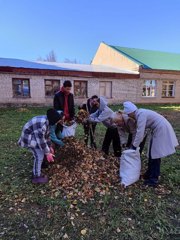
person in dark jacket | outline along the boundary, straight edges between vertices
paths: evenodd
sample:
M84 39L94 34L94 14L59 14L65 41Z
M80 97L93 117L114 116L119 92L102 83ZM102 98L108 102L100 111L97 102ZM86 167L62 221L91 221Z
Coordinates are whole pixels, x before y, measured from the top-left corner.
M88 121L87 121L83 123L84 131L85 139L84 137L85 145L88 145L88 140L90 134L90 141L91 147L96 149L97 148L94 136L95 132L95 130L97 123L91 123ZM98 101L98 97L97 95L93 95L92 97L88 99L86 103L84 103L78 107L80 108L78 109L82 109L86 111L89 115L96 112L98 109L97 105L96 104L97 99Z
M64 80L63 86L59 92L55 94L54 99L54 107L56 110L60 110L63 111L64 117L64 121L70 121L74 118L75 112L74 101L74 97L72 93L70 92L72 87L72 83L68 80L66 80L65 82Z

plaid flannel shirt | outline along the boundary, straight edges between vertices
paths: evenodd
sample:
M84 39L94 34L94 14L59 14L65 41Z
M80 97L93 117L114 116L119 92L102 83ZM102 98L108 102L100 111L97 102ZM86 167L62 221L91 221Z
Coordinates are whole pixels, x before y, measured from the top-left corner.
M51 144L50 140L49 131L49 122L47 118L47 116L37 116L35 117L34 117L25 124L22 131L20 139L19 138L18 143L21 147L30 148L37 148L42 150L45 154L50 152L50 148L49 148Z

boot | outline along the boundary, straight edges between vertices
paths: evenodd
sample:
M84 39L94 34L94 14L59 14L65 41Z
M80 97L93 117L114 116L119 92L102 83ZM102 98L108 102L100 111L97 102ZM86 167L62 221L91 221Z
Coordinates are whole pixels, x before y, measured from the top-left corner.
M156 179L148 179L144 181L144 185L147 186L156 188L158 185L158 180Z
M33 176L32 179L32 183L35 184L43 184L48 183L48 177L43 175L39 175L41 176Z

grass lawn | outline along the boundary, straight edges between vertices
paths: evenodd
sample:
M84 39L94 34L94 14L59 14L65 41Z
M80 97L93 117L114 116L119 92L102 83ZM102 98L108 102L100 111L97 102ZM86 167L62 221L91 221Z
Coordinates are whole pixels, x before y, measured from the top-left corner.
M155 189L150 188L146 189L142 188L143 183L141 180L135 184L122 191L117 187L113 188L109 194L96 197L84 203L77 198L76 201L72 201L60 194L54 195L51 194L53 190L49 184L36 186L32 185L30 180L33 163L31 153L17 146L17 141L20 135L22 127L31 117L44 114L47 108L2 108L0 111L0 210L0 240L57 240L61 239L78 240L121 240L125 239L130 240L180 239L179 216L179 200L180 193L179 189L180 181L180 147L175 154L166 158L162 159L161 176L160 184L159 188ZM180 142L180 105L149 105L145 107L155 110L162 114L171 122ZM96 133L96 140L100 149L105 131L105 127L99 123ZM78 126L76 134L77 138L83 139L83 133L82 126ZM142 160L143 172L147 165L147 159L145 153ZM112 106L113 109L119 109L119 106Z

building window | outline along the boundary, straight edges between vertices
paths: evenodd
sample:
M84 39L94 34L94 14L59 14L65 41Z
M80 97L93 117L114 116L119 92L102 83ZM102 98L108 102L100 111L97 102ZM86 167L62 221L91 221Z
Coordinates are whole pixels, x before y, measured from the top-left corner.
M51 97L55 95L55 93L59 91L60 89L60 81L58 80L45 80L45 96L47 97Z
M112 98L112 82L104 81L100 81L99 86L99 94L100 96L104 96L108 98Z
M142 96L145 97L155 97L156 95L156 80L145 80L144 83L143 87L143 91Z
M29 79L12 79L13 95L13 97L30 97L30 86Z
M77 98L87 98L87 81L76 81L75 79L74 84L74 96Z
M175 82L173 81L163 81L162 84L162 98L170 97L174 97L175 95Z

